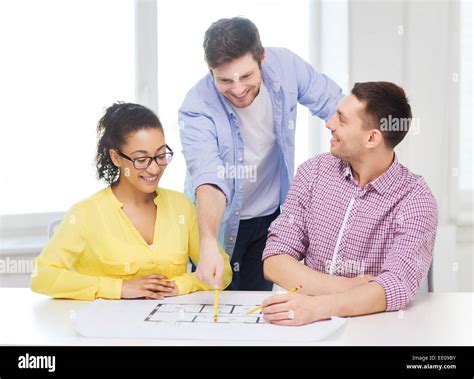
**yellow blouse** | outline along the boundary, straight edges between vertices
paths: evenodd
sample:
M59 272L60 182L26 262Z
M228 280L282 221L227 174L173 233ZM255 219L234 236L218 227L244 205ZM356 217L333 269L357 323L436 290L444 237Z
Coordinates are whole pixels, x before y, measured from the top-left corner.
M199 234L195 207L184 194L175 191L159 188L154 200L157 210L153 245L148 245L121 208L123 204L116 198L109 186L71 207L47 245L35 260L35 272L32 278L31 287L33 291L58 298L66 298L82 300L92 300L96 298L121 299L122 280L159 273L175 281L180 295L202 290L211 290L210 286L200 281L193 273L186 273L189 256L195 265L199 259ZM224 281L223 288L227 287L231 280L232 274L228 255L219 247L225 261Z

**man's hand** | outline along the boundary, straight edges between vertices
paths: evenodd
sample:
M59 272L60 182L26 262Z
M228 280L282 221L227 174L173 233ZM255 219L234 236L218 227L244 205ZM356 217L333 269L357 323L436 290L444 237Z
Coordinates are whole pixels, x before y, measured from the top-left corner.
M224 260L218 248L218 242L214 239L209 239L201 241L200 252L200 257L196 271L196 276L202 281L217 289L221 288L223 280L224 270Z
M175 283L171 281L167 281L165 275L155 274L147 276L123 281L122 286L121 298L126 299L141 298L143 297L151 299L161 300L165 297L178 295L179 293L178 289Z
M264 317L265 321L278 325L291 326L296 326L308 324L320 320L331 318L330 303L331 295L312 296L296 293L285 293L287 294L275 295L266 299L262 304Z
M200 256L196 272L197 278L216 289L221 288L223 280L224 266L224 260L218 248L217 238L216 238L225 209L226 203L226 197L219 187L211 184L205 184L198 187L196 191L196 200L200 240Z

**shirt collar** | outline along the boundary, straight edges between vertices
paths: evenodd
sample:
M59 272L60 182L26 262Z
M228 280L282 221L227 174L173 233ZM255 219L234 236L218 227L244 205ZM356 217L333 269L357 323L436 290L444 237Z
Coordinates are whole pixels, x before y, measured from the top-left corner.
M396 154L394 152L394 159L388 170L372 182L370 183L376 191L383 195L391 188L394 181L397 177L399 173L400 169L400 165L397 158Z
M119 208L121 208L123 207L123 203L118 200L118 199L113 192L111 186L107 186L106 190L113 205ZM160 190L158 187L156 190L156 196L153 200L157 206L160 199Z
M400 165L397 157L394 152L394 159L387 171L386 171L372 182L368 183L366 187L367 189L372 188L383 196L391 187L393 182L398 175L400 169ZM351 167L349 163L343 160L342 172L343 178L354 180L352 173Z
M281 84L279 79L277 75L271 66L264 60L262 63L262 77L264 82L268 87L269 88L276 92L280 91Z
M346 179L353 179L351 168L350 164L346 161L342 161L342 176Z

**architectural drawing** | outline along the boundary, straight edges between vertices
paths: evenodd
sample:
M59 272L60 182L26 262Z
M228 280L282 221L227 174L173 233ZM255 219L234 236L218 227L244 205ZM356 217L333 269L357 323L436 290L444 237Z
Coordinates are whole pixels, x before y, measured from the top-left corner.
M167 304L158 304L148 315L144 321L157 322L197 323L214 323L214 309L213 305L207 304L185 304L169 303ZM257 305L246 305L220 304L218 310L218 323L235 323L252 324L265 323L261 310L255 312L249 315L245 314Z
M185 340L257 341L318 341L328 336L343 325L347 319L335 317L331 319L297 327L284 327L265 322L261 311L246 315L249 310L263 303L270 296L268 292L251 292L224 291L220 294L218 323L213 321L214 311L214 291L204 291L185 295L167 298L161 301L151 300L109 300L99 299L80 308L77 312L73 322L76 330L82 336L92 338L141 338L167 340Z

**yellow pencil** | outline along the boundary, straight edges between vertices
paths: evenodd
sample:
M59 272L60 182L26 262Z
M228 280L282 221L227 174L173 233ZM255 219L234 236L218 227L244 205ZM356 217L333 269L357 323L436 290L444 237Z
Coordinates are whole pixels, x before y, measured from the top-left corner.
M217 287L214 291L214 322L217 322L218 318L218 291Z
M253 313L257 311L262 309L264 307L262 306L258 306L254 308L253 308L246 313L248 315ZM300 284L300 285L296 287L289 290L288 292L295 292L304 287Z

